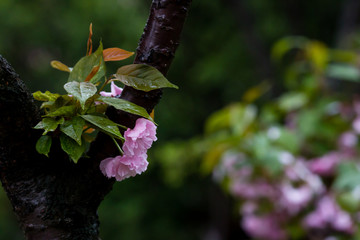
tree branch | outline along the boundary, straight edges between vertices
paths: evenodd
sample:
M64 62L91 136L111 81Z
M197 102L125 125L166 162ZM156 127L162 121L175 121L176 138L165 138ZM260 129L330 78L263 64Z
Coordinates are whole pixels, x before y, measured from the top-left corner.
M111 189L114 181L108 179L102 175L99 169L99 164L101 160L107 157L116 155L117 150L107 136L99 134L97 140L92 144L89 157L80 159L78 164L74 164L60 148L58 143L54 143L48 159L35 151L35 144L41 132L32 128L39 120L39 110L35 104L31 95L10 65L0 55L0 179L12 205L27 239L45 240L56 239L98 239L99 229L99 223L96 211L99 205L105 196ZM191 0L154 0L152 4L149 18L138 47L135 63L145 63L155 67L166 75L180 40L180 35ZM121 97L145 107L149 113L158 102L161 96L161 90L153 91L146 93L126 86ZM137 118L110 108L107 114L113 120L128 126L133 126Z

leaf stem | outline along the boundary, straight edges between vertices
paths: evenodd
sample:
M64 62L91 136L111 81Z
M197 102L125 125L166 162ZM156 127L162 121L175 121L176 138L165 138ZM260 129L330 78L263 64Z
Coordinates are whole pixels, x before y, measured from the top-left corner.
M105 81L102 86L101 86L97 92L97 94L101 94L100 93L109 82L111 79L111 77L108 78L108 80L105 76Z
M124 152L123 151L117 142L114 137L111 136L111 137L118 149L123 156L124 154Z

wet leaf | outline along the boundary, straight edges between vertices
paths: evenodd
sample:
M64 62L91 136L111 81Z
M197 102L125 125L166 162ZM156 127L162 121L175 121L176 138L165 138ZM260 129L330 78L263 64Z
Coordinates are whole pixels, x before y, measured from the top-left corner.
M145 109L131 102L121 99L110 97L104 97L102 96L97 99L109 105L114 107L119 110L125 111L130 113L144 117L144 118L151 119L151 118Z
M78 116L77 117L71 118L72 119L66 121L60 126L60 130L68 136L75 140L80 146L81 144L81 138L84 126L85 126L85 120Z
M85 144L79 145L76 141L64 134L61 134L60 137L61 148L65 151L76 164L86 150L86 146Z
M170 82L155 68L147 65L141 64L133 64L120 67L115 75L117 80L123 83L128 86L130 86L136 89L144 91L149 91L162 88L174 88L178 89L178 87Z
M105 74L105 64L103 58L103 47L101 41L99 47L92 55L86 56L80 59L76 64L70 74L68 80L68 82L74 82L72 81L82 82L86 80L89 75L93 70L93 68L99 65L100 62L100 67L98 71L96 73L89 81L89 82L94 83L98 82Z
M38 129L44 129L44 131L43 135L47 134L48 132L52 132L56 130L59 124L65 123L64 122L64 118L62 118L58 120L52 119L54 118L44 118L33 128Z
M124 139L123 138L118 128L117 124L110 120L104 117L97 116L93 115L81 115L82 118L91 124L97 127L101 131L113 136L115 136L120 139Z
M76 111L76 106L72 105L68 106L64 106L57 109L53 111L52 111L45 115L47 117L52 117L65 116L69 117L75 115Z
M80 82L72 81L74 82L69 82L64 85L64 88L67 92L80 101L81 106L84 110L85 107L85 104L87 100L96 94L97 90L96 86L94 84L87 82Z
M38 153L46 155L48 158L48 154L50 150L52 142L52 138L49 136L45 135L40 137L36 144L36 149Z

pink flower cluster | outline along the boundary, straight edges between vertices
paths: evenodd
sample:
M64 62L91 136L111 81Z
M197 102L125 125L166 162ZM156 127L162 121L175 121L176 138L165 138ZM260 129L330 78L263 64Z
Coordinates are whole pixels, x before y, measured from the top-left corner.
M117 156L113 158L107 158L103 160L100 164L100 168L103 174L109 178L115 177L117 181L121 181L127 178L135 176L136 174L140 174L146 170L148 165L147 156L147 151L151 146L153 142L157 140L156 135L156 125L152 122L148 120L143 118L139 118L136 122L134 129L127 129L124 134L125 140L123 147L124 154L121 156ZM111 92L100 92L101 96L114 97L120 95L122 92L122 88L116 86L113 81L111 84Z
M333 197L329 195L322 197L319 202L318 201L316 210L306 216L304 220L304 224L306 228L313 229L319 229L325 231L329 229L334 229L342 232L353 233L354 229L353 223L350 215L339 207Z
M117 156L114 158L107 158L103 160L100 164L100 168L103 174L109 178L115 177L117 181L121 181L127 178L135 176L136 174L140 174L146 170L148 165L147 156L147 151L151 146L153 142L157 140L156 135L156 127L154 123L148 120L143 118L139 118L136 122L134 129L130 129L126 130L124 134L125 140L123 147L124 154L121 156Z

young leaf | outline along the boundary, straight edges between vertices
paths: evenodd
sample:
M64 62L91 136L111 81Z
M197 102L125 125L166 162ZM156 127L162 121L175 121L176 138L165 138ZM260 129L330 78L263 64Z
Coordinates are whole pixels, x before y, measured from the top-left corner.
M54 68L58 70L67 72L71 72L70 68L61 62L56 60L54 60L50 62L50 65Z
M133 103L122 99L110 97L104 97L102 96L97 99L109 105L114 107L119 110L125 111L133 114L141 116L148 119L152 119L151 118L145 109Z
M103 50L103 55L104 61L118 61L126 59L130 57L134 54L134 52L130 52L119 48L108 48Z
M52 93L48 91L47 91L44 93L40 92L42 91L36 91L38 92L34 92L33 95L34 99L35 99L39 101L54 101L61 95Z
M81 115L81 117L91 124L99 128L99 130L108 134L111 135L115 136L120 139L124 139L123 138L119 130L117 124L112 121L104 117L97 116L93 115Z
M79 60L74 67L69 76L68 81L69 82L77 81L78 82L83 82L89 75L92 72L93 68L100 64L100 68L99 69L94 76L90 80L91 83L95 83L99 81L105 74L105 64L103 58L103 47L101 41L99 47L93 54L84 57Z
M92 52L92 37L93 33L92 28L92 23L90 23L89 30L89 35L87 45L87 49L86 54L87 56L91 54Z
M133 64L120 67L115 75L117 80L123 83L128 86L130 86L136 89L144 91L149 91L161 88L174 88L178 89L178 87L170 82L155 68L147 65L141 64Z
M33 128L38 129L43 129L45 130L43 134L44 135L45 135L49 132L55 131L58 125L64 123L64 118L59 119L61 120L56 120L52 118L44 118Z
M76 111L76 106L74 105L68 105L70 106L65 106L55 109L57 110L52 111L45 115L47 117L52 117L65 116L69 117L75 115Z
M71 138L64 134L61 134L60 137L60 141L62 149L63 149L76 164L85 151L86 149L86 145L84 144L80 145L75 141Z
M94 95L96 94L97 90L96 86L94 84L87 82L80 82L72 81L74 82L69 82L64 85L65 90L79 100L82 108L84 109L86 101Z
M84 126L85 126L85 120L78 116L75 117L70 119L70 120L65 121L61 126L60 124L60 130L68 136L75 140L80 146L81 144L81 138Z
M48 154L50 150L52 142L52 138L49 136L45 135L40 137L36 144L36 149L38 153L46 155L48 158Z

